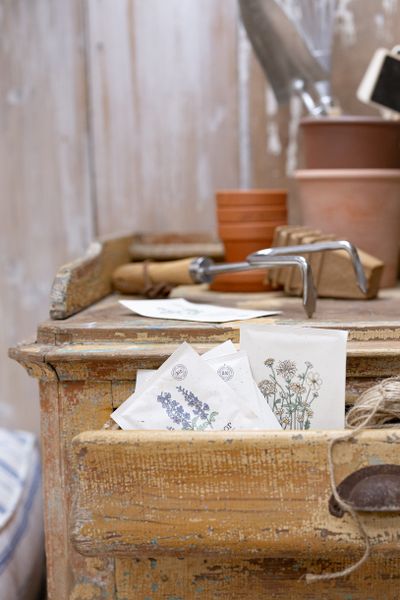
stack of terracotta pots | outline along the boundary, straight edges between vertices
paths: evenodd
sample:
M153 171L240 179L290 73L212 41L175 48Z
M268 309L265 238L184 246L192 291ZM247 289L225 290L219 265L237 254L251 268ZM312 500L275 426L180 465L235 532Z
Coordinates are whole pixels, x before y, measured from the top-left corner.
M269 189L271 190L231 190L219 191L216 196L218 227L218 233L224 244L225 250L225 261L230 262L237 262L244 261L249 254L272 245L274 233L276 227L287 223L287 194L286 190ZM231 274L224 274L215 278L211 286L213 290L238 292L263 291L269 289L269 284L265 282L266 272L258 270Z
M366 117L338 117L336 118L305 119L301 122L300 133L302 169L295 173L298 190L302 224L326 231L333 231L340 239L348 239L358 247L383 261L385 265L381 287L393 287L397 282L400 230L400 122Z

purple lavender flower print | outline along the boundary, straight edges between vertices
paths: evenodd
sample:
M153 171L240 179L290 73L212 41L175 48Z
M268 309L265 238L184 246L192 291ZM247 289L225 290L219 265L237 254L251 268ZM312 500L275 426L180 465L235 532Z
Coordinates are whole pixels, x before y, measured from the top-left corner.
M209 405L200 401L198 397L193 394L190 390L187 390L181 386L177 386L177 390L183 395L189 407L193 408L193 413L198 416L203 420L208 420L208 412L210 409Z
M173 423L185 430L204 430L212 425L218 415L217 411L210 412L210 407L207 403L203 403L189 390L184 389L181 385L175 388L182 394L188 406L192 409L192 413L185 409L178 401L174 400L169 392L162 392L157 396L157 400L161 405Z
M198 397L194 395L192 391L186 389L181 386L177 386L177 390L182 394L189 407L192 408L195 417L193 421L193 425L195 429L205 430L209 425L212 429L212 424L219 413L215 411L210 413L210 406L206 403L202 403ZM202 424L198 425L199 420L204 422Z
M173 423L177 425L181 425L184 430L192 429L191 422L190 423L191 417L190 413L184 411L184 407L176 401L172 399L171 394L167 392L162 392L157 396L157 400L162 406Z

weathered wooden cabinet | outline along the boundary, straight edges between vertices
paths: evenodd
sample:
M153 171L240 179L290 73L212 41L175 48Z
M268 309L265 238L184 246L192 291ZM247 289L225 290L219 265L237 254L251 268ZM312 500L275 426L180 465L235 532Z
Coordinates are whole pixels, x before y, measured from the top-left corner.
M330 488L327 461L327 444L337 432L231 432L203 433L140 431L125 432L103 429L111 412L133 392L137 368L156 368L182 340L188 340L201 350L229 338L238 341L239 323L221 325L151 320L135 316L119 305L110 288L110 275L115 266L127 260L130 238L93 246L86 258L60 270L52 291L51 319L39 327L36 341L13 348L10 354L40 381L43 455L45 472L46 542L49 599L94 600L223 599L397 600L400 596L400 515L369 514L362 517L373 543L372 559L351 577L327 583L306 584L303 574L343 568L361 555L364 545L350 517L334 518L328 511ZM400 374L400 293L391 289L375 302L319 301L316 316L308 325L346 328L350 330L347 367L347 399L349 403L363 390L382 378ZM400 464L400 428L389 431L371 430L362 434L355 443L344 443L336 448L334 456L337 481L363 466L385 463ZM281 308L283 313L267 322L306 322L300 300L273 294L244 296L211 296L216 301L245 306ZM211 298L202 288L187 288L174 291L193 298Z

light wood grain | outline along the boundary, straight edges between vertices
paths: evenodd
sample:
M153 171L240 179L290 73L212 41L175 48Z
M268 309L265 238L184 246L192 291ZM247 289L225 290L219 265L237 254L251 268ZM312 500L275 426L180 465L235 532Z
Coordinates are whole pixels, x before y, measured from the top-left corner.
M212 557L188 556L136 559L128 557L116 559L116 587L119 600L135 600L149 598L153 600L219 599L238 600L398 600L398 575L400 568L400 559L380 557L378 552L374 558L358 571L345 579L319 583L307 584L304 577L306 573L321 573L331 569L338 571L350 564L349 560L334 559L327 561L311 559L307 560L273 559L230 560Z
M53 283L50 298L50 318L55 319L64 319L80 311L106 296L112 291L112 276L116 268L130 259L129 250L133 236L111 238L100 242L93 242L83 258L77 260L60 268Z
M118 432L87 432L74 439L73 443L78 479L74 486L74 510L71 523L74 545L82 553L91 556L98 554L148 556L185 554L238 555L278 557L346 557L362 550L363 541L350 516L339 519L328 514L328 501L331 494L327 461L327 448L333 433L314 432L290 433L246 432L194 434L183 432ZM338 481L367 464L399 463L400 430L385 431L375 430L364 434L351 443L343 443L335 454L335 465ZM400 525L400 516L384 515L363 517L373 544L379 544L379 553L391 554L398 551L397 529Z
M100 234L109 233L122 223L136 230L159 231L206 231L215 229L214 193L216 188L238 186L237 96L236 77L236 19L237 9L235 0L216 1L146 0L102 0L89 0L88 5L90 82L93 125L96 183Z
M48 298L52 280L59 265L80 255L89 243L92 232L90 178L89 174L83 15L81 1L60 2L18 0L0 2L1 35L0 47L1 92L0 97L0 171L1 191L0 214L0 312L2 320L0 331L2 396L0 402L0 424L21 428L38 429L38 403L36 390L5 356L7 347L33 334L37 323L48 314Z

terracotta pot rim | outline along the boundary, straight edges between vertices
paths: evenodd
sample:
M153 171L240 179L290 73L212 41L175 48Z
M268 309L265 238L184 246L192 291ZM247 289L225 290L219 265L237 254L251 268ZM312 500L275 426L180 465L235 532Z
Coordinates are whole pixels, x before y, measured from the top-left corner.
M295 179L400 179L400 169L302 169L295 171L294 176Z
M248 205L246 206L242 205L220 206L217 207L217 211L222 213L241 212L270 212L283 211L287 210L286 204L281 205L264 205L266 206L258 205Z
M245 196L258 195L262 195L269 194L267 195L282 194L287 194L289 190L281 188L266 188L264 189L260 188L254 189L248 188L250 189L221 189L216 191L216 196L228 194Z
M378 117L362 116L342 115L344 116L330 117L322 117L318 118L308 117L301 119L300 126L318 126L322 125L326 126L347 124L356 125L366 125L392 127L400 127L400 121L391 121Z
M234 229L247 230L253 231L259 229L272 229L278 226L284 225L283 220L277 220L273 221L260 221L262 222L257 221L251 222L252 221L235 223L236 222L229 222L219 223L220 227L225 228Z

